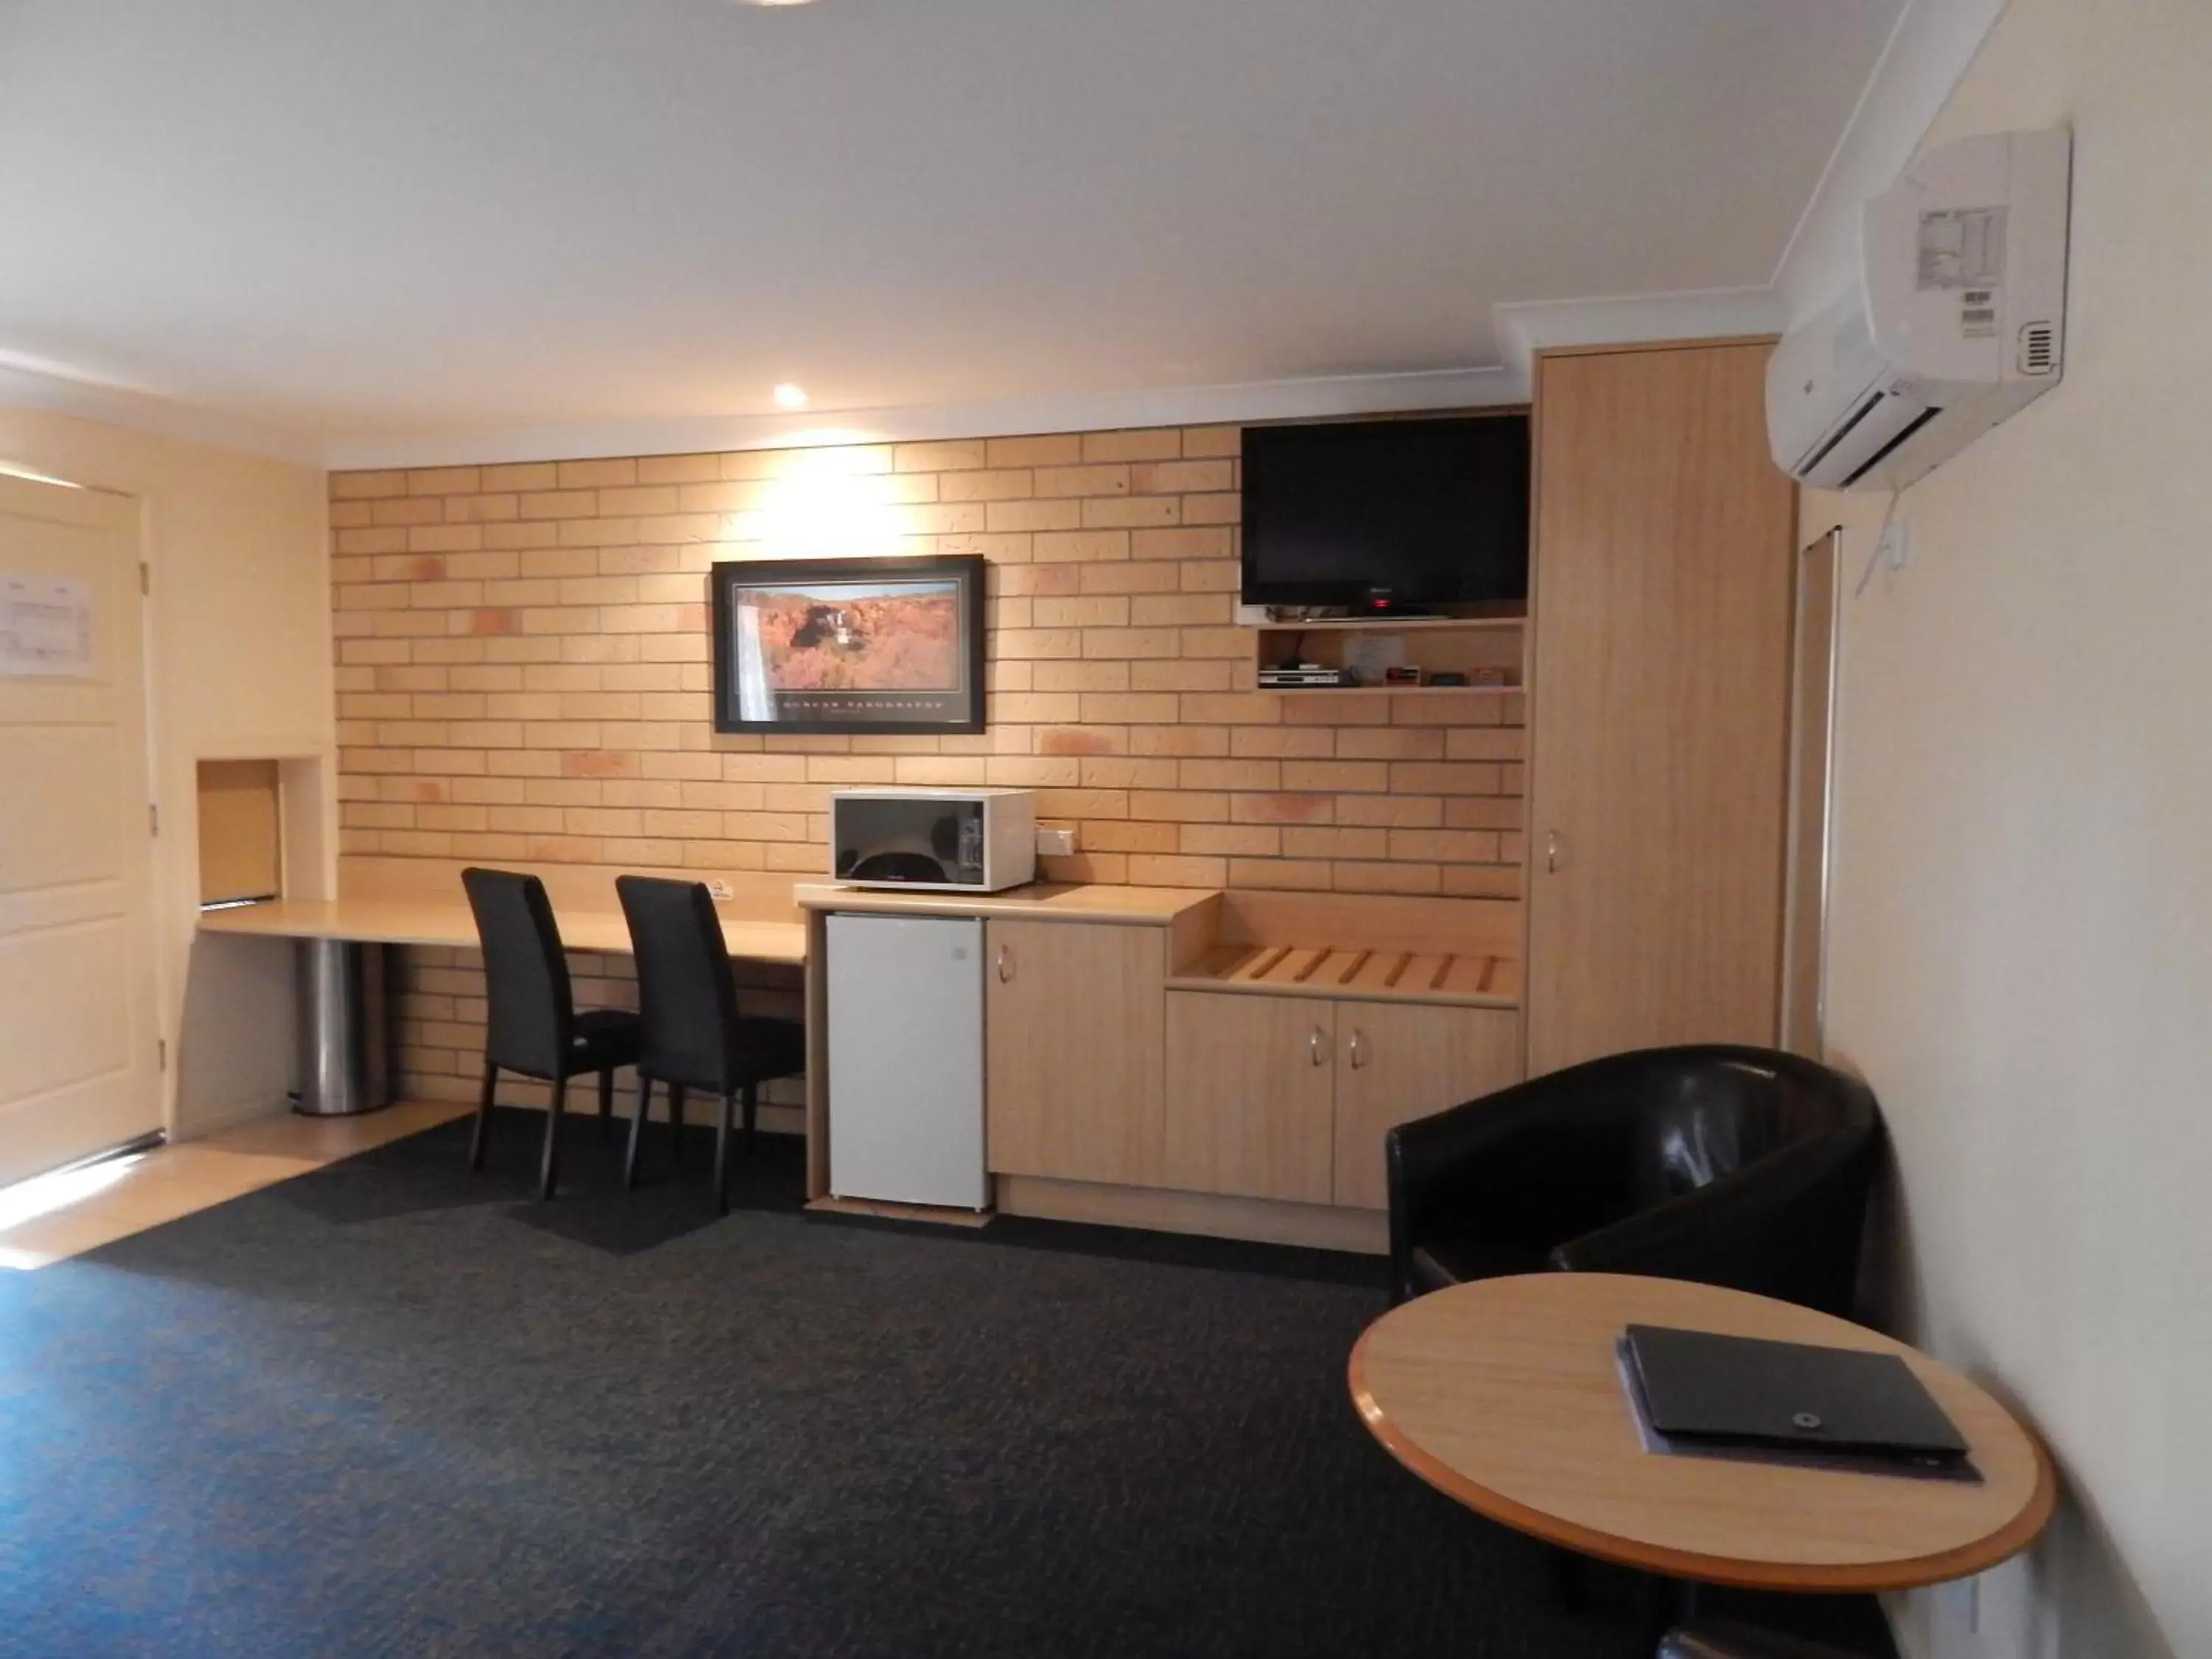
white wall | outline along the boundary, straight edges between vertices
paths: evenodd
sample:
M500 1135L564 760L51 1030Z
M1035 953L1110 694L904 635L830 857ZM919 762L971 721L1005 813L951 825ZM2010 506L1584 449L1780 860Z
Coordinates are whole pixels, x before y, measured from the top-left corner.
M2063 1473L2065 1514L2042 1549L1983 1586L1977 1633L1958 1591L1911 1597L1899 1633L1916 1655L2195 1659L2212 1654L2212 3L2197 0L2013 0L1928 140L2011 127L2070 125L2076 136L2069 337L2065 383L1905 496L1911 561L1844 604L1829 1030L1832 1051L1867 1074L1884 1103L1899 1164L1905 1246L1899 1275L1908 1326L1938 1352L1991 1383L2046 1435ZM1807 532L1850 523L1845 589L1857 579L1883 501L1809 497Z
M156 848L161 1020L171 1048L166 1108L173 1133L189 1133L279 1103L290 1075L291 985L287 945L238 939L193 940L198 896L197 763L204 757L303 757L320 763L320 783L288 799L288 809L333 822L335 697L329 599L326 483L320 470L40 410L0 406L0 462L140 498L155 583L148 654L156 793L163 832ZM294 891L322 891L329 871L296 872Z

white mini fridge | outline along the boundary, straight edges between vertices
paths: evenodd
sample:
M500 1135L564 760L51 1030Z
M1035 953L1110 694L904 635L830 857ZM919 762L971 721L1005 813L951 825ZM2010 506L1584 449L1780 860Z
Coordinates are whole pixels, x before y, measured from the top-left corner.
M830 1187L835 1196L980 1210L990 1204L984 1141L983 929L982 921L833 913L827 921Z

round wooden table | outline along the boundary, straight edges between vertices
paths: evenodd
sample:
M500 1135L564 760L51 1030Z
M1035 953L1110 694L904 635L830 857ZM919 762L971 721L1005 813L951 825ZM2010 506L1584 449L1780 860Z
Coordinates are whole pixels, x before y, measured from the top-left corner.
M2040 1443L1988 1394L1956 1371L1888 1337L1827 1315L1740 1291L1680 1281L1607 1274L1553 1273L1469 1283L1421 1297L1384 1315L1362 1334L1349 1361L1351 1394L1369 1428L1400 1462L1428 1483L1488 1517L1587 1555L1696 1583L1804 1592L1873 1591L1918 1586L1979 1572L2026 1547L2048 1522L2056 1498L2052 1470ZM1966 1436L1980 1484L1650 1453L1644 1449L1621 1389L1613 1344L1631 1322L1897 1353L1914 1370Z

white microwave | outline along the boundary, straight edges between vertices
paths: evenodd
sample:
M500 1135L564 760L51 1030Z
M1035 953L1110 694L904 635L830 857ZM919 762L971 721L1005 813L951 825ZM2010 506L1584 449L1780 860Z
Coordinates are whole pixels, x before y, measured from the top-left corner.
M829 819L830 874L836 880L866 887L990 892L1030 883L1036 876L1036 820L1034 792L1022 789L883 789L841 790L832 793Z

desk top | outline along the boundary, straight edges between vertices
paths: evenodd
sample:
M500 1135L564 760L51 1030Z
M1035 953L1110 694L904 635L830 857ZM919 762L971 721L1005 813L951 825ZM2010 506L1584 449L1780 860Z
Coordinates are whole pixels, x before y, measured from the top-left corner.
M1352 1396L1370 1431L1409 1470L1480 1513L1575 1551L1644 1570L1708 1583L1796 1591L1865 1591L1915 1587L1981 1571L2027 1547L2049 1519L2056 1497L2051 1468L2040 1445L1997 1401L1963 1376L1899 1342L1838 1318L1743 1292L1680 1281L1604 1274L1547 1273L1468 1283L1418 1298L1377 1319L1355 1345L1349 1366ZM1630 1322L1898 1353L1966 1435L1984 1483L1975 1484L1645 1453L1623 1398L1612 1345Z
M799 884L793 889L793 902L804 909L924 915L1057 918L1098 922L1166 926L1187 914L1216 903L1218 890L1149 888L1103 884L1032 884L994 893L873 889L825 883Z
M311 938L401 945L476 948L477 938L471 913L465 902L404 898L360 898L333 901L283 901L202 913L198 926L202 933L244 936ZM805 960L805 927L801 921L774 921L724 916L724 936L733 957L799 964ZM621 914L562 908L557 916L563 943L568 950L628 955L633 947L625 921Z

